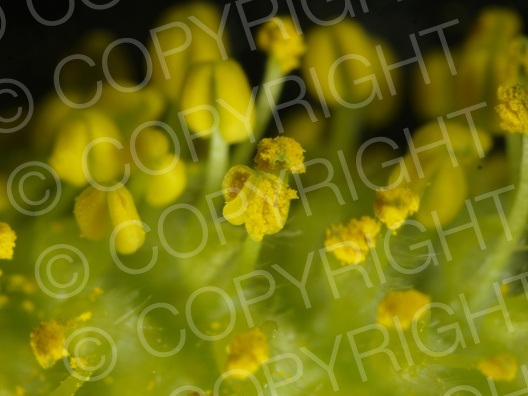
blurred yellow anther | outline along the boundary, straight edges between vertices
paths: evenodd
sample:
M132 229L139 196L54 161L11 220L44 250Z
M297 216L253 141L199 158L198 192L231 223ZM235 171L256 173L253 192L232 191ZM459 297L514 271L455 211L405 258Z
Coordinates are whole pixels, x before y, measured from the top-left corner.
M386 327L394 327L393 317L397 316L400 322L402 329L405 330L409 328L413 321L420 318L415 316L419 310L431 301L429 296L414 289L409 289L402 291L392 291L388 292L384 299L379 304L377 310L377 323L378 323Z
M0 222L0 259L4 259L11 260L13 257L16 238L16 234L7 223Z
M122 151L116 146L120 144L120 134L114 122L100 112L93 110L85 110L80 117L72 117L69 121L64 123L58 132L52 154L49 160L50 165L55 169L60 178L76 186L82 186L86 184L91 176L96 182L101 183L116 179L123 170L123 163ZM83 155L88 154L83 168ZM95 142L88 152L87 148L92 142Z
M252 94L247 78L241 66L233 59L224 61L201 63L192 68L187 77L182 91L181 106L185 121L191 131L203 137L209 137L215 130L219 131L224 141L228 143L235 143L248 140L255 123L255 115Z
M339 23L328 26L317 26L308 32L306 43L307 50L302 66L305 81L311 93L316 97L323 95L327 103L332 106L338 105L342 100L352 103L360 103L368 99L377 87L375 72L381 72L381 69L376 70L371 63L378 59L374 44L369 36L359 24L350 20L345 19ZM368 63L348 58L352 54ZM319 78L317 84L311 75L315 72Z
M282 72L286 74L300 66L300 59L306 51L306 47L302 35L298 33L291 17L275 17L265 23L259 31L257 37L257 45L259 49L269 54L280 66Z
M163 169L169 169L172 163L177 160L177 163L165 173L150 175L145 184L146 186L146 199L147 203L153 206L162 206L170 204L178 198L183 192L187 184L186 165L181 159L177 159L174 154L166 154L160 159L158 168Z
M375 212L380 221L385 224L389 229L394 230L398 229L406 219L418 211L420 202L419 196L406 187L397 187L387 190L378 190L374 207Z
M169 151L170 144L169 140L165 134L156 128L147 128L137 135L135 147L137 156L141 163L148 167L157 161Z
M174 154L169 152L169 140L165 134L154 128L149 128L141 132L138 136L136 142L136 153L139 160L143 166L145 174L141 176L144 181L141 185L143 189L147 203L153 206L161 206L168 205L179 197L183 192L187 184L186 166L183 161Z
M511 133L520 132L528 134L528 91L523 85L519 84L509 87L500 86L497 93L500 103L496 108L496 109L501 119L501 128Z
M166 11L161 19L156 25L160 30L156 32L149 50L153 59L160 59L153 62L153 69L152 80L171 100L178 100L186 74L195 65L201 62L215 61L227 58L229 54L227 31L223 32L221 39L217 42L216 38L211 36L205 29L209 29L213 32L219 32L222 22L222 18L215 6L207 2L198 0L190 2L185 5L178 5ZM191 22L189 18L194 18L202 24ZM185 25L185 30L180 26Z
M135 206L134 199L128 190L123 185L121 187L108 193L108 207L110 216L114 229L126 222L130 223L120 229L116 236L115 243L116 250L122 254L132 254L143 245L145 238L145 232Z
M365 261L370 248L375 246L376 242L375 240L380 230L381 226L376 220L367 216L357 219L351 219L348 224L332 224L326 231L325 247L330 249L339 260L345 265L358 264Z
M266 361L269 357L269 348L266 335L258 328L256 327L251 330L237 335L236 335L231 342L226 348L228 355L225 367L226 371L233 370L242 370L248 373L240 372L231 375L237 378L243 379L256 372L260 367L262 362Z
M124 223L127 222L116 234L115 245L117 252L124 254L129 254L133 253L142 246L145 238L145 232L139 218L132 195L122 184L120 187L112 191L101 191L91 186L82 192L76 199L74 209L74 215L81 231L81 236L94 240L102 239L108 232L109 224L114 229Z
M295 190L290 189L286 183L274 175L253 170L240 164L230 169L223 180L223 187L226 203L223 210L224 217L233 225L245 224L247 232L254 240L259 241L263 239L264 235L277 233L284 227L288 214L291 200L298 198Z
M484 359L480 361L477 367L480 372L487 377L491 377L495 381L506 381L511 382L516 378L518 367L517 360L513 355L506 353L502 353L495 356Z
M263 172L273 173L277 173L284 169L292 173L304 173L306 170L304 163L304 151L300 144L291 138L279 136L275 138L267 138L263 139L259 142L255 159L256 165L256 169Z
M31 332L30 343L37 360L40 365L45 369L50 368L67 353L64 348L65 339L64 328L57 321L54 320L41 323L41 325Z

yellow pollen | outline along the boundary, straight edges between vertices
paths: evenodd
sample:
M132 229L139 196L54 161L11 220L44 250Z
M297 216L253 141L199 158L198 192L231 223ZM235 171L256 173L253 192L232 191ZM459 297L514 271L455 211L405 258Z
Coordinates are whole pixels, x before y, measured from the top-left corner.
M510 382L514 380L517 374L518 366L516 358L510 354L506 353L502 353L495 356L484 359L480 361L477 368L481 373L487 377L491 377L495 381L506 381Z
M404 187L398 187L388 190L378 190L374 208L376 214L380 221L387 225L389 229L394 230L398 229L407 218L417 212L419 208L420 202L419 196L409 189Z
M226 371L233 370L243 370L248 373L240 372L232 375L241 379L247 378L248 374L254 374L259 368L262 362L269 358L269 348L266 335L258 328L256 327L248 332L241 333L235 336L231 342L226 348L228 355L225 367Z
M0 259L4 259L11 260L13 257L16 238L16 234L7 223L0 222Z
M53 320L52 321L44 322L31 333L31 346L39 364L45 369L52 367L57 361L61 359L66 352L64 350L65 337L64 332L64 328L57 321Z
M326 232L325 247L331 250L343 265L358 264L365 261L370 248L375 246L375 240L381 228L380 224L375 219L365 216L360 219L351 219L347 225L339 224L331 225Z
M501 128L512 133L519 132L528 134L528 93L526 89L523 85L518 84L510 87L499 87L497 94L500 102L502 102L495 108L501 119Z
M303 38L297 31L291 17L276 17L265 23L259 31L257 35L257 45L259 49L271 55L278 63L282 72L286 74L300 66L300 58L304 55L306 48Z
M291 138L280 136L275 138L267 138L263 139L259 142L255 158L256 168L261 171L271 173L275 173L284 169L292 173L304 173L306 170L304 163L304 151L300 144Z
M414 289L410 289L402 291L390 291L380 303L377 309L377 322L382 325L389 328L394 326L393 317L397 316L401 324L402 329L405 330L409 328L413 321L419 319L416 315L419 310L424 306L430 303L430 297Z

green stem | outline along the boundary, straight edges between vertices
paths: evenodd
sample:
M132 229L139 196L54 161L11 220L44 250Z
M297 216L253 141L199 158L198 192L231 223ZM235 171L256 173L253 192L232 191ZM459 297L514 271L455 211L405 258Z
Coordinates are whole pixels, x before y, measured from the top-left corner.
M245 239L238 260L238 266L234 272L236 276L246 274L254 270L257 264L261 249L262 245L262 241L255 241L248 235Z
M490 289L494 282L498 282L508 263L511 254L517 244L523 235L528 217L528 135L522 135L522 153L519 174L519 179L511 208L507 217L507 222L512 236L509 240L505 238L499 241L487 263L487 267L483 269L480 281L477 289L471 300L477 305L484 305L490 296Z
M222 137L219 131L215 131L210 138L209 156L207 162L207 169L205 185L205 195L221 190L222 181L228 169L229 153L229 145Z
M235 150L232 163L233 165L242 164L246 164L250 161L252 153L254 152L257 144L263 137L269 122L273 114L274 108L270 103L270 99L272 99L272 104L278 103L284 86L283 74L279 65L271 56L266 63L266 68L262 83L257 95L255 107L256 115L256 123L253 129L254 142L249 141L239 144ZM266 84L272 83L282 78L279 82L269 85L266 89Z
M75 394L85 382L79 379L72 375L67 378L53 391L52 396L71 396Z
M357 110L340 106L333 109L330 132L331 132L330 140L327 149L327 157L331 158L334 157L339 150L344 150L345 155L353 153L357 147L357 142L359 138L359 130L361 124L359 114Z

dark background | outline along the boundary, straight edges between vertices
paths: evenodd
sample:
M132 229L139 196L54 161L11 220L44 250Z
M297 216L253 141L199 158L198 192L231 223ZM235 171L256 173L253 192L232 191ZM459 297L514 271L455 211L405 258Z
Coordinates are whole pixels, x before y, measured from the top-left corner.
M146 44L150 36L149 29L156 27L160 14L168 7L182 1L157 0L150 2L135 0L121 0L111 8L104 10L94 10L79 0L74 0L75 7L70 19L58 26L45 26L38 22L29 11L27 1L21 0L0 1L0 6L5 16L5 33L0 39L0 78L16 79L28 87L34 99L38 100L43 94L53 89L53 73L57 64L68 50L84 35L95 28L103 28L111 31L119 38L134 38ZM400 60L410 58L413 54L408 35L456 18L461 23L445 30L449 45L460 42L480 9L489 4L514 7L528 21L528 6L525 0L516 0L495 2L478 0L479 1L366 0L370 12L363 14L359 0L350 0L356 13L356 19L364 25L368 31L382 37L394 46ZM248 73L252 85L257 85L262 74L264 56L256 51L250 51L235 1L214 1L222 9L226 3L231 3L227 26L232 43L233 55L242 63ZM50 20L57 20L63 17L68 9L68 0L56 0L45 2L33 0L34 6L41 17ZM330 19L343 10L345 0L307 0L311 10L322 19ZM247 19L251 21L268 15L271 10L271 0L248 0L243 6ZM439 40L435 33L420 38L420 48L425 51L428 45L438 46ZM130 45L123 45L132 55L142 70L144 61L139 50ZM296 6L303 28L311 23L303 11L299 0L291 0ZM0 109L15 105L12 95L0 95ZM285 0L276 0L282 13L289 11ZM95 4L106 5L109 0L91 0ZM403 118L409 117L407 107L402 113ZM138 81L145 76L138 71ZM404 67L406 71L412 68Z

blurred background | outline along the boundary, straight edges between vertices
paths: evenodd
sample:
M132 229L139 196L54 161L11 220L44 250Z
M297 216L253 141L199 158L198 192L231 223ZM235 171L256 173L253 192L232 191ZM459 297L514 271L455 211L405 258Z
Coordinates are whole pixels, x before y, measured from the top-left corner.
M0 40L0 78L11 78L19 81L27 87L36 101L44 94L53 89L53 74L58 62L71 52L72 47L85 35L96 28L109 30L118 38L134 38L147 45L150 37L149 30L156 27L161 13L172 5L184 2L172 0L159 0L147 3L142 1L121 0L108 9L93 9L81 1L75 1L71 17L63 23L53 26L46 26L37 21L29 11L29 4L33 4L36 11L44 20L57 21L64 17L69 9L69 0L54 0L52 4L28 0L24 1L2 1L0 7L5 17L0 22L4 24L0 29L5 31ZM514 8L523 15L524 22L528 21L528 5L524 0L494 1L486 0L425 2L421 0L365 0L369 9L369 13L363 13L360 0L306 0L314 15L322 19L331 19L342 12L346 3L351 3L356 13L355 18L370 32L389 42L396 51L400 60L414 56L408 35L457 18L460 24L445 29L448 45L455 45L463 39L480 9L493 4ZM211 2L222 8L231 2L227 26L232 44L232 54L244 65L252 85L257 85L262 77L265 55L257 51L251 51L245 35L235 1L219 0ZM272 0L253 0L240 3L248 20L253 21L269 14L272 8ZM391 127L398 129L415 126L408 102L403 108L399 118ZM144 61L140 50L131 45L122 45L135 60L138 80L143 79ZM424 53L429 46L439 46L438 35L432 34L420 38L420 47ZM0 95L0 109L17 105L11 94ZM311 24L298 1L289 1L300 10L297 14L304 28ZM288 2L275 0L281 13L289 13ZM93 8L97 5L103 7L111 2L104 0L92 0ZM298 94L285 87L284 97ZM403 67L407 79L413 67Z

